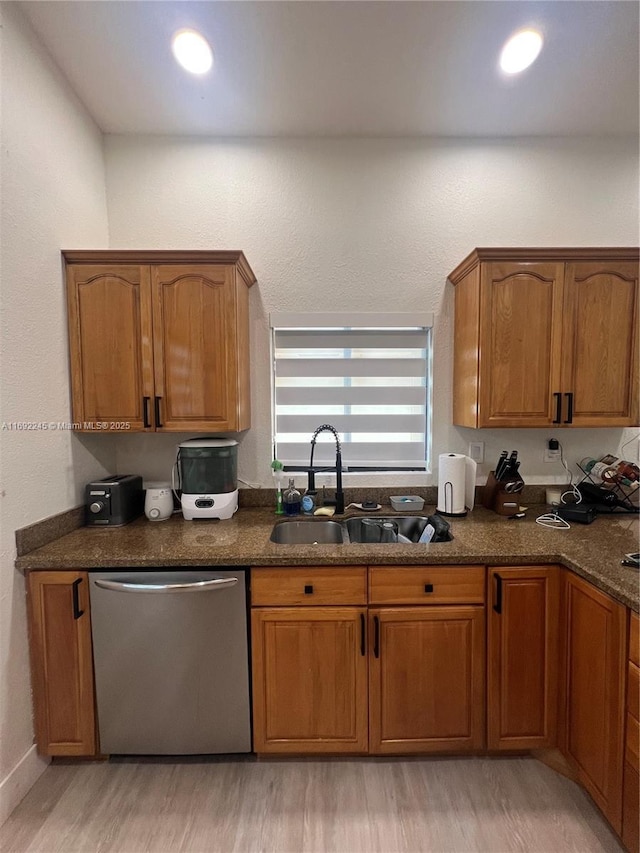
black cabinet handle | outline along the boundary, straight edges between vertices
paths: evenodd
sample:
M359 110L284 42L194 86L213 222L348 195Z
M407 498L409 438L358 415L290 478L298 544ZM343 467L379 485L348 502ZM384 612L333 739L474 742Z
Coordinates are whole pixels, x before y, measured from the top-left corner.
M380 645L380 634L379 617L374 615L374 656L379 659Z
M497 614L501 614L502 610L502 578L499 574L495 573L496 585L496 591L495 602L493 606L493 609Z
M573 396L574 396L572 392L564 394L567 399L567 419L563 422L566 424L571 424L573 421Z
M155 400L155 417L156 427L162 427L162 423L160 417L160 402L162 398L156 395Z
M364 656L366 655L366 628L365 617L362 612L360 615L361 640L360 647L361 655Z
M82 578L77 578L72 584L73 608L73 618L76 620L80 618L84 613L84 611L80 609L79 602L79 593L78 589L79 585L82 581Z
M151 427L151 424L149 420L149 406L150 398L147 396L143 396L143 419L144 427L147 428Z
M433 584L428 583L424 585L424 592L427 593L432 593L434 590Z
M314 585L308 584L304 586L304 593L307 595L313 594L314 591L313 586Z
M557 424L561 423L562 396L561 392L554 392L553 397L555 398L556 406L556 416L552 423Z

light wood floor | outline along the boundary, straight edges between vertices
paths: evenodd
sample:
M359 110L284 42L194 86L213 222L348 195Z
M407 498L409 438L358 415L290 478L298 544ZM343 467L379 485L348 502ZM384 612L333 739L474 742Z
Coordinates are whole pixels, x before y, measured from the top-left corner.
M0 830L1 853L72 853L132 853L158 851L197 853L272 851L276 853L393 853L399 851L446 853L526 851L545 853L619 851L623 850L586 794L580 788L532 758L496 759L481 758L261 761L224 759L120 761L100 763L51 765Z

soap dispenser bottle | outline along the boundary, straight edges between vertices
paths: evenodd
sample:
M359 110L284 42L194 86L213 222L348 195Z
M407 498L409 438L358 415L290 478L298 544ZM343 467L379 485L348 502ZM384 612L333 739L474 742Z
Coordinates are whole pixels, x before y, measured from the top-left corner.
M283 502L285 515L290 516L294 516L300 514L301 504L301 493L295 486L294 478L289 478L289 484L283 495Z

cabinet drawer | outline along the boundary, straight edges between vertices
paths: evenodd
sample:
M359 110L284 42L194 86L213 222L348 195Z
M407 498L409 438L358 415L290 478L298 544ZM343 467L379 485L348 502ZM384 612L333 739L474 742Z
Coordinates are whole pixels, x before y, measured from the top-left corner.
M485 599L485 566L426 566L404 567L382 566L369 568L369 602L373 604L452 604L456 603L473 604L483 604Z
M261 568L253 569L251 575L251 605L270 606L309 605L357 605L366 604L367 599L366 584L366 568L357 566L339 567L319 567L314 566L303 568Z
M630 628L629 653L629 660L633 662L636 666L640 667L640 617L634 612L631 613Z
M633 663L629 661L628 668L628 677L627 708L628 712L634 716L636 720L640 720L640 669Z
M640 745L640 722L628 712L627 717L626 748L625 758L637 772L640 772L640 763L639 759Z

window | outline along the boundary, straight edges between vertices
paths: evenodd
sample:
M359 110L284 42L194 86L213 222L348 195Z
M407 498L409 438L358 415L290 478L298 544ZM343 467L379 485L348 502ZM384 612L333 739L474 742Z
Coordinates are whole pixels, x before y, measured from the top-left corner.
M429 466L431 347L432 314L317 314L271 314L273 358L273 428L275 456L290 469L309 465L311 435L323 423L333 424L340 436L345 471L426 470ZM333 465L335 458L335 442L330 434L324 433L318 437L313 464Z

